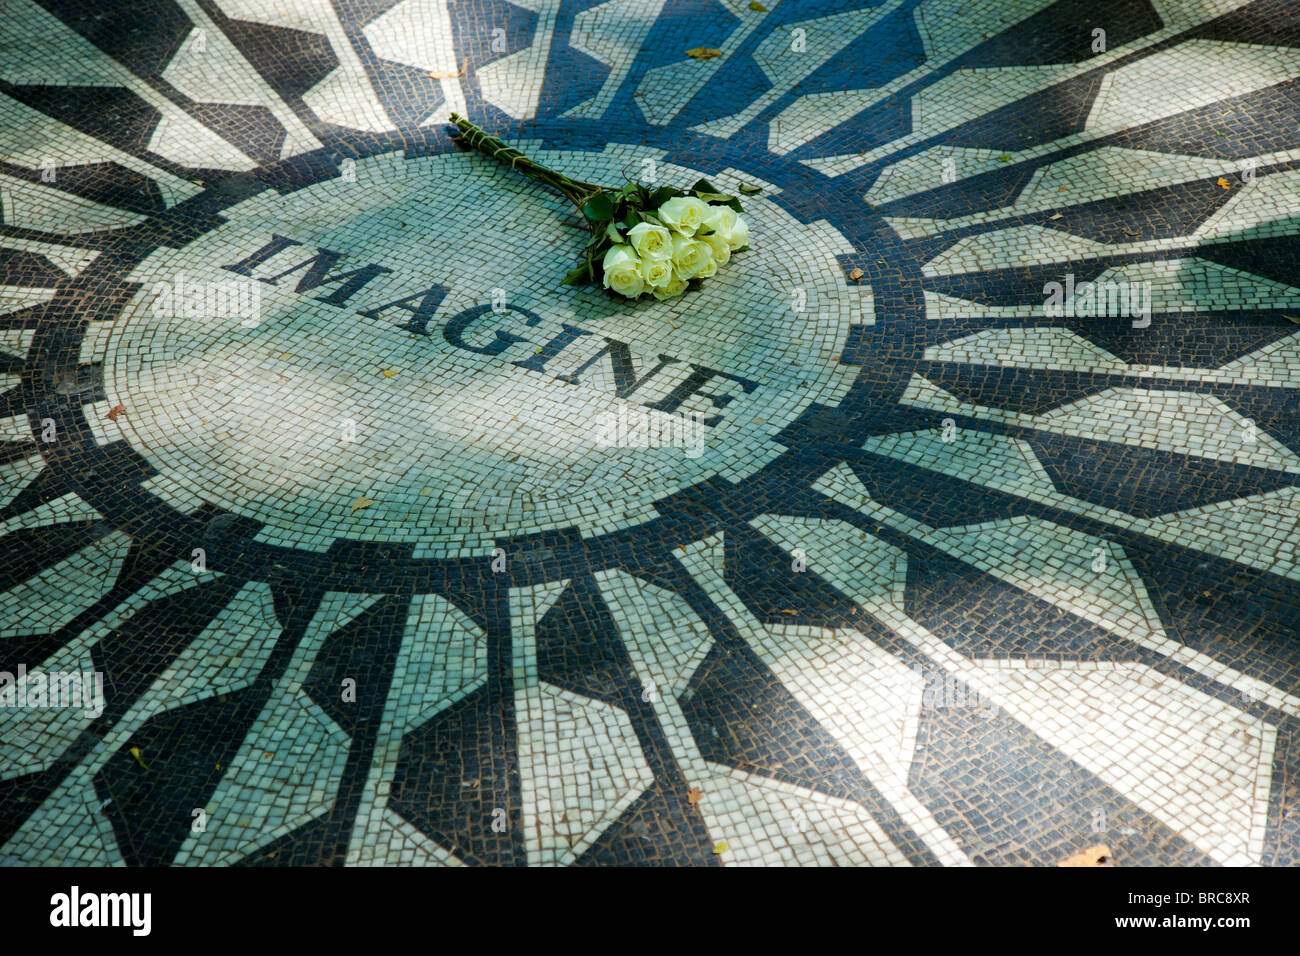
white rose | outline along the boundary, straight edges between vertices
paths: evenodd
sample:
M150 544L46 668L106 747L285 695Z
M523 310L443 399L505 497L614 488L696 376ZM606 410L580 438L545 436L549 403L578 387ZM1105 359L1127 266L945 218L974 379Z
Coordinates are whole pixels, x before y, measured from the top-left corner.
M737 215L735 227L732 229L731 237L728 241L733 250L741 248L749 244L749 231L747 223L741 216Z
M673 272L671 259L650 259L642 258L641 263L641 275L646 285L652 290L665 287L672 281Z
M710 245L706 242L674 235L672 261L676 273L683 279L694 278L711 265L716 273L716 265L713 261L713 254Z
M713 205L709 207L704 219L705 227L711 229L726 242L732 251L748 244L748 227L743 218L728 206Z
M682 236L693 236L703 222L710 208L706 202L694 197L677 197L666 200L655 213L665 225Z
M627 298L637 298L644 290L644 281L641 271L641 264L631 247L625 244L612 246L603 258L604 280L604 288L610 288Z
M657 300L665 300L676 296L682 293L687 287L687 281L676 274L675 270L670 270L671 277L669 283L662 287L655 287L650 290Z
M716 232L706 232L708 233L697 234L696 238L700 241L706 242L711 248L715 261L719 265L724 265L730 260L731 250L726 240Z
M651 259L667 259L671 257L672 251L671 235L666 228L646 222L641 222L628 231L628 239L636 253L642 260Z
M712 246L706 242L701 242L708 251L707 263L695 274L694 278L701 279L709 278L717 274L718 269L718 265L712 251Z

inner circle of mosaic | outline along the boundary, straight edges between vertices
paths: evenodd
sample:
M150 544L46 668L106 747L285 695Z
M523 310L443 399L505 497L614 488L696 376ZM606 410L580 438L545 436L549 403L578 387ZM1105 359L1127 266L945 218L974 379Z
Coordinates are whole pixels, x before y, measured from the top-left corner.
M850 326L871 320L869 293L845 288L834 258L848 246L826 223L802 224L765 197L747 200L754 245L700 290L671 301L625 303L594 289L563 288L558 282L586 240L581 218L563 199L472 154L405 159L389 153L345 166L343 175L283 195L267 190L227 210L224 224L181 248L160 248L129 275L141 289L115 321L92 324L87 351L103 350L106 395L148 394L126 420L98 423L143 450L161 473L154 486L174 499L198 489L205 499L264 523L261 541L323 550L337 537L412 543L417 557L480 553L501 535L576 526L585 533L605 533L653 517L653 501L710 476L743 477L781 453L773 437L813 401L832 405L847 390L856 369L837 363ZM628 158L609 147L602 154L534 151L540 160L592 181L619 182ZM661 162L656 174L666 182L693 182L703 174Z

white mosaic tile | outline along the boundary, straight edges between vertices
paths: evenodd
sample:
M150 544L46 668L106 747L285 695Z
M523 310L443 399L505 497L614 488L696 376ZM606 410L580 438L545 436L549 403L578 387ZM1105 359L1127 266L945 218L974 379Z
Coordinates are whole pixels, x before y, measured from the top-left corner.
M486 640L482 631L454 605L437 595L419 595L413 599L372 758L370 771L361 799L347 859L348 864L385 865L460 865L457 857L437 845L387 807L393 781L404 735L482 685L487 677Z
M902 0L885 0L871 7L782 25L759 43L752 56L771 84L769 89L738 112L695 126L698 131L725 138L733 135L874 25L895 12L902 4Z
M0 851L0 865L18 864L46 866L123 867L124 861L116 843L109 820L101 812L101 803L89 776L75 771L64 779L45 802L33 812Z
M982 690L1056 748L1105 781L1223 865L1243 866L1258 862L1259 851L1249 846L1252 830L1266 821L1268 797L1267 780L1259 787L1260 769L1272 761L1276 728L1140 664L1118 664L1109 669L1067 664L1036 668L1013 660L1009 666L977 665L985 672Z
M1089 131L1097 133L1127 128L1300 77L1300 60L1287 48L1199 39L1188 39L1114 71L1104 79L1087 121ZM1180 90L1176 98L1166 94L1171 86Z
M113 587L131 542L126 534L115 530L66 558L0 593L0 638L50 633L69 623L80 613L94 604Z
M143 449L157 469L204 500L262 522L259 541L323 552L340 536L410 543L416 557L487 554L501 533L570 526L601 534L654 517L653 501L709 475L740 478L780 454L773 437L813 400L833 405L848 389L857 369L823 360L841 351L851 325L874 321L871 289L847 286L836 257L852 247L823 220L803 225L763 196L746 200L756 244L743 269L720 272L693 306L647 302L635 320L594 290L554 290L569 258L562 248L574 237L557 199L473 155L401 160L391 155L357 163L355 184L335 180L286 196L260 195L229 211L230 222L179 251L162 249L132 274L143 290L117 321L98 330L87 355L103 355L107 400L87 415L101 443L124 439ZM641 405L616 398L609 358L588 365L576 386L553 378L579 369L602 345L602 336L630 342L638 375L646 376L659 355L680 356L760 383L748 396L726 380L714 392L739 394L715 425L700 427L697 447L615 448L598 440L601 419ZM344 308L318 301L333 285L311 295L293 292L300 270L274 285L260 282L261 320L248 326L240 313L196 320L157 309L161 289L230 283L232 272L221 270L286 230L305 245L278 256L259 278L289 270L322 246L388 266ZM446 343L440 328L453 315L491 300L496 283L506 283L507 302L539 311L543 324L532 330L509 311L470 332L476 344L495 327L517 326L528 342L499 357L478 356ZM411 314L393 308L380 320L355 314L418 292L411 274L438 275L446 293L426 339L394 327ZM639 149L627 147L598 154L539 154L537 158L582 176L613 182ZM514 366L579 316L589 335L539 373ZM461 255L450 263L425 240L431 220L463 224ZM686 362L665 365L644 388L647 402L666 394L690 373ZM477 190L429 190L429 182L472 171ZM542 224L551 254L539 257L533 232L508 228L516 219ZM322 202L330 204L341 226L308 228ZM659 163L663 181L694 181L700 173ZM412 202L404 228L388 212L401 196ZM680 411L713 414L709 399L695 396ZM479 225L484 202L499 225L486 234ZM115 423L104 418L119 402L128 409ZM718 308L700 321L700 305Z
M444 103L429 117L429 122L441 122L446 114L468 112L460 77L461 72L452 40L453 32L448 0L402 0L363 27L362 33L377 56L426 71L437 76Z
M573 862L654 780L627 714L617 707L577 695L543 682L516 691L516 718L519 731L519 760L525 843L529 865L565 865Z
M303 93L303 102L323 120L354 129L379 132L392 128L393 124L376 97L368 75L330 0L281 0L272 8L255 0L217 0L217 5L225 15L231 18L310 32L326 36L339 65L311 89Z
M648 123L661 126L669 124L680 112L713 78L725 64L730 56L757 30L763 26L766 14L761 11L751 11L744 0L722 0L724 6L739 21L736 27L719 45L720 56L697 62L688 59L652 68L645 73L634 94L634 100ZM771 0L764 4L769 12L776 9L781 0Z
M285 137L279 152L281 158L319 148L322 144L292 110L248 63L197 0L176 0L177 5L194 26L162 72L162 78L183 94L198 102L265 107L285 129Z
M1215 397L1191 392L1164 391L1118 386L1036 415L1004 411L965 403L915 373L902 399L904 404L1095 440L1121 443L1289 472L1300 471L1300 459L1285 446Z
M686 688L693 673L713 646L713 639L707 627L694 613L683 599L673 593L649 584L622 571L614 570L597 573L596 579L633 665L644 680L653 681L656 692L678 695Z
M477 70L477 77L484 99L515 119L525 119L536 115L547 60L554 35L561 0L510 0L514 5L536 13L537 19L534 34L530 45L486 64Z
M262 582L249 582L230 600L204 630L181 651L138 703L134 716L143 721L156 714L215 696L233 693L250 685L258 676L280 637L281 629L275 616L270 587Z
M1055 486L1027 442L1007 436L965 429L955 433L952 440L945 440L943 428L929 430L876 436L867 439L861 446L866 451L904 460L947 475L1016 494L1036 491L1050 496L1056 493Z

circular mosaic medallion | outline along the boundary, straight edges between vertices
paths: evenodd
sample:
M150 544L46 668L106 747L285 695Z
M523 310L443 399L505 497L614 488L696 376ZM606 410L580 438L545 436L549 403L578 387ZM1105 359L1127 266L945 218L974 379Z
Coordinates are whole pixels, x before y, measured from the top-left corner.
M573 526L587 534L605 533L651 517L656 499L715 475L734 480L751 473L782 451L771 439L813 402L833 405L847 390L857 369L838 363L851 326L870 319L870 301L844 284L834 255L851 247L824 223L808 226L765 197L746 201L753 243L699 290L666 302L615 300L599 290L558 285L585 242L582 221L562 198L472 153L405 159L389 153L346 165L344 174L283 195L266 190L224 211L225 223L180 248L160 247L129 275L140 288L120 315L93 332L102 343L106 395L112 400L142 391L151 397L113 428L171 480L214 504L262 523L262 542L322 549L338 538L411 543L417 558L478 554L502 536ZM539 154L542 161L592 181L618 182L625 159L608 152ZM660 163L662 182L693 183L701 172Z

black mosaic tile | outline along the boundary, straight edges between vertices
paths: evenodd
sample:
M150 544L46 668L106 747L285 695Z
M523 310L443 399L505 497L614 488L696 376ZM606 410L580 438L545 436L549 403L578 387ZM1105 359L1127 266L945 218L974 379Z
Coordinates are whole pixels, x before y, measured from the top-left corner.
M1113 636L1110 632L954 558L936 551L909 559L905 602L908 615L964 655L983 660L1118 661L1151 662L1155 655L1142 653L1136 646ZM951 600L952 594L963 594L963 602L956 606Z
M0 669L86 659L106 678L104 713L86 719L0 706L0 861L7 864L332 866L437 860L400 820L470 865L755 865L881 858L856 822L808 834L757 819L752 807L792 786L869 816L911 864L1047 865L1104 844L1119 865L1296 864L1296 560L1289 546L1300 422L1293 354L1298 210L1289 195L1298 106L1284 57L1300 35L1294 3L1260 0L1221 15L1141 0L1060 0L1024 8L909 0L886 9L848 0L777 4L343 0L285 11L172 0L41 1L10 16L15 41L0 49L0 131L7 130L0 263ZM583 224L556 196L454 141L443 115L453 110L581 177L706 178L742 196L752 245L684 298L634 304L558 284L582 244ZM796 655L770 667L754 651L786 625L835 630L982 705L1003 681L1028 671L1084 695L1099 672L1129 735L1070 738L1053 706L1017 711L893 697L873 677L848 687ZM1054 319L1042 313L1046 282L1189 258L1279 284L1255 294L1211 281L1192 312L1156 301L1146 328L1119 317ZM906 562L903 607L852 602L852 554L819 557L819 573L789 574L791 555L749 523L762 515L821 518ZM712 376L682 402L715 415L698 461L597 444L592 410L665 404L649 395L689 363ZM271 701L288 692L313 714L309 734L338 762L303 790L239 762ZM951 128L917 134L916 100L956 71L1054 66L1012 103L974 85ZM641 625L708 633L711 650L674 700L645 694L635 645ZM263 294L257 321L242 326L207 299L199 316L170 316L147 300L182 274L198 282L248 280ZM941 357L955 340L1051 326L1067 329L1135 369L1083 351L1030 349L977 366ZM183 699L164 677L182 654L209 661L235 647L252 654L239 690ZM963 525L1030 518L1041 552L1002 570L973 534L961 556L938 549ZM908 462L862 448L866 440L943 428L994 439ZM674 359L637 386L582 362L589 337L558 340L564 324L619 338L642 371ZM515 708L538 694L576 696L605 728L576 741ZM410 609L436 594L475 636L434 662ZM1003 217L1036 176L1065 161L1087 202ZM1273 459L1219 460L1193 441L1233 418L1255 422ZM191 815L221 792L267 822L207 843L192 838ZM172 63L197 26L227 94L196 103ZM1110 389L1117 397L1106 443L1039 415ZM1102 540L1123 556L1127 587L1090 591L1067 552ZM422 684L396 672L405 660L452 668L464 693L435 712ZM1174 184L1133 151L1223 160L1224 172ZM527 638L509 612L517 590L569 582ZM1204 762L1173 763L1142 722L1153 707L1178 741L1208 741ZM869 703L889 726L821 725L800 701L813 691L836 713ZM1122 128L1086 125L1111 76L1132 84ZM918 377L977 407L963 414L901 404ZM751 620L684 553L720 533L724 580ZM304 255L244 274L227 268L279 234ZM1174 78L1184 55L1201 58L1206 85L1231 96L1204 104ZM913 753L910 773L867 765L878 732ZM926 168L961 148L1009 154L991 169ZM1229 501L1198 537L1161 516ZM304 646L319 609L375 600ZM464 349L444 333L464 308L488 344ZM276 373L276 397L208 431ZM265 730L290 762L301 727L288 718ZM630 573L652 601L632 604L602 573ZM50 118L27 144L19 103ZM947 474L958 466L999 477L996 489ZM69 63L67 43L90 43L96 63ZM1188 799L1176 807L1134 782L1141 778ZM1174 418L1146 397L1188 395ZM184 130L162 130L160 107L185 114ZM1235 170L1250 157L1268 157L1249 184ZM1025 472L1027 446L1052 484ZM361 435L333 439L346 418Z
M486 689L479 689L438 714L405 738L399 758L389 806L437 842L469 863L507 865L522 863L519 808L508 798L513 789L507 777L496 739L502 716L500 703L492 700ZM503 833L492 829L495 808L506 809L511 825Z
M1083 61L1093 55L1093 29L1104 28L1107 49L1114 49L1160 29L1163 24L1156 10L1148 0L1112 0L1101 4L1078 0L1059 0L960 57L958 64L964 68L1027 66Z
M1149 517L1292 486L1297 482L1294 476L1238 464L1149 449L1038 432L1024 437L1056 487L1064 494L1141 517ZM1102 474L1124 473L1128 479L1120 485L1101 479Z
M1208 865L1211 861L1201 851L998 710L986 716L982 708L934 706L923 708L916 752L908 782L977 866L1050 865L1101 843L1111 848L1117 866L1132 865L1135 860L1157 860L1167 866ZM967 785L976 778L992 781L988 788L973 789Z

